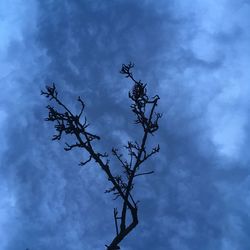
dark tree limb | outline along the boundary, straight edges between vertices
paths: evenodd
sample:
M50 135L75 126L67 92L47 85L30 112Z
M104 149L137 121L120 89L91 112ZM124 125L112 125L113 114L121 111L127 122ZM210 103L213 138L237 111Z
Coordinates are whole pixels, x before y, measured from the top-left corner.
M134 177L145 175L153 174L155 172L153 171L148 171L150 172L145 172L137 174L136 173Z
M160 149L159 145L155 147L149 152L146 147L148 136L153 134L159 129L158 122L162 115L154 111L160 98L157 94L151 98L147 95L147 86L140 81L135 80L132 71L134 64L130 63L122 66L120 73L131 79L134 85L132 89L129 93L129 98L132 100L131 109L136 118L135 123L141 125L143 129L143 134L140 143L129 141L125 147L128 153L128 160L115 148L112 149L112 153L121 166L122 171L120 175L113 175L110 168L108 154L99 152L95 149L92 142L95 140L100 140L99 136L90 132L88 129L87 117L81 118L84 112L85 105L81 97L77 99L81 105L80 112L75 116L70 110L58 97L58 93L55 84L46 87L45 91L41 91L41 94L48 98L50 101L54 101L57 106L61 111L49 105L47 106L48 112L48 117L44 120L56 123L54 124L57 133L53 135L52 140L61 140L63 135L67 135L74 136L76 140L76 144L70 144L66 143L65 150L70 151L75 148L81 148L88 153L88 159L78 164L84 166L93 159L105 173L112 186L104 192L109 193L113 193L115 199L121 198L122 204L122 208L119 217L119 212L116 207L113 213L114 217L116 234L111 243L105 247L109 250L113 250L120 249L119 245L122 241L138 224L138 201L135 201L132 191L134 187L134 178L139 176L153 174L155 171L144 172L138 173L139 169L143 162L156 153L158 153ZM131 215L131 220L128 220L127 215L128 211ZM106 163L102 160L106 157Z

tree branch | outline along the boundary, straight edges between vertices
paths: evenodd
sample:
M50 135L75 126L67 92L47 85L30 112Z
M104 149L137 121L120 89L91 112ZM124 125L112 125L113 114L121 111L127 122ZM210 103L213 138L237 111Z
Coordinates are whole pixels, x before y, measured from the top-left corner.
M146 172L137 174L136 173L134 177L145 175L152 174L155 172L153 171L149 171L151 172Z
M116 199L120 198L122 201L122 207L121 216L118 218L118 210L116 207L113 212L115 224L116 235L110 244L105 246L110 250L120 249L119 245L124 238L138 225L138 210L137 203L134 199L132 193L134 186L134 178L139 176L152 174L154 171L138 173L138 171L143 162L156 153L158 153L160 148L159 145L153 148L151 152L147 152L146 147L147 140L149 135L153 135L158 129L158 122L162 115L154 111L160 98L157 94L151 99L147 94L147 90L146 85L140 81L135 80L132 71L134 64L130 63L126 65L123 63L120 73L131 79L134 85L132 89L129 93L129 97L132 101L131 108L136 117L135 123L141 125L143 129L143 133L140 144L136 141L133 142L129 141L125 147L127 149L129 159L124 159L122 154L118 154L118 149L113 148L112 153L119 162L123 170L120 175L113 175L110 169L108 155L107 153L101 153L95 150L92 143L95 140L100 140L100 137L88 131L89 124L87 123L87 119L85 116L83 123L81 117L84 113L85 105L81 97L77 98L81 106L79 113L75 116L66 105L59 99L57 90L54 83L50 86L46 86L45 90L40 93L50 100L55 102L62 112L49 105L47 106L48 112L48 116L45 121L55 122L55 129L57 134L53 135L52 140L60 140L64 134L76 137L76 144L71 144L65 143L64 151L69 151L75 148L82 148L89 154L89 158L78 165L84 166L93 159L105 173L112 186L104 192L108 193L112 192ZM132 216L128 222L127 214L128 210ZM104 164L103 158L108 158Z

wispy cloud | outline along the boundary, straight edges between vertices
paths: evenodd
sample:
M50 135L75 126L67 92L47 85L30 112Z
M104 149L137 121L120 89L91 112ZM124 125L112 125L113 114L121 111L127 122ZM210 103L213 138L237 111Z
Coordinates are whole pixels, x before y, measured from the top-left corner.
M133 118L129 111L127 93L132 85L118 74L121 63L136 62L135 75L148 84L149 93L161 95L159 110L163 112L159 133L152 141L160 142L162 152L144 167L156 169L155 175L138 180L137 196L140 201L140 224L133 234L124 241L124 249L170 249L174 250L199 249L247 249L250 243L247 235L249 231L249 158L248 154L249 128L249 42L250 38L248 14L250 6L247 1L170 1L62 1L58 3L51 1L16 1L12 3L1 3L1 39L0 43L1 59L0 81L2 86L0 96L0 137L2 145L0 151L1 172L0 232L3 237L0 247L5 250L28 249L99 249L110 240L114 231L112 220L112 209L114 205L110 197L101 193L108 187L103 173L93 165L83 170L76 165L84 156L79 152L64 153L62 143L52 143L49 139L53 132L53 128L44 122L46 101L39 97L40 90L46 83L55 82L63 98L74 110L78 108L74 101L79 94L86 100L86 110L92 129L102 137L100 147L106 152L116 145L122 145L127 139L138 135L138 129L132 124Z

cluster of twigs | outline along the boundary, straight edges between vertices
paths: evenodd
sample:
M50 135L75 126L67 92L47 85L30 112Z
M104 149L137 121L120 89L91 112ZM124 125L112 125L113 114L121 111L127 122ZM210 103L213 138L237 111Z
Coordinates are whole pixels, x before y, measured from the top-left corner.
M53 136L52 140L60 140L64 133L75 137L76 142L73 144L66 143L65 150L69 151L75 148L82 148L88 152L89 157L84 161L79 163L84 166L93 159L101 168L106 174L108 179L113 186L105 192L114 194L114 199L120 198L122 201L122 208L120 214L117 208L114 209L114 215L116 235L110 244L106 246L107 250L111 250L120 249L119 244L138 224L138 201L135 201L132 192L134 185L134 179L139 176L151 174L155 171L143 172L139 171L141 164L160 150L159 144L148 152L146 145L148 135L152 134L158 130L158 121L162 114L154 112L158 102L159 98L158 94L152 98L148 98L146 85L139 81L135 80L131 71L134 65L130 63L127 65L123 65L120 73L131 79L134 85L132 89L129 93L129 97L132 101L131 108L136 117L135 123L140 124L143 129L143 135L140 142L134 141L129 141L125 147L128 153L127 159L121 154L117 148L112 148L112 153L121 165L122 171L120 175L113 175L110 168L108 154L97 152L93 145L93 140L100 140L100 137L88 131L88 125L86 117L82 118L85 105L80 97L77 98L81 106L79 114L75 115L64 105L58 97L58 93L54 84L51 86L46 86L46 90L40 93L55 102L63 112L56 110L57 108L47 105L48 113L47 121L55 122L55 128L58 133ZM128 210L131 215L130 222L127 214Z

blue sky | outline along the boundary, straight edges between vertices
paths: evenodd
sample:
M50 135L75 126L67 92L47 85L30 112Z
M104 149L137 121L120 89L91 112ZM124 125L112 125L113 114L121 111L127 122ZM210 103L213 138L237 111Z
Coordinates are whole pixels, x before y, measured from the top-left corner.
M44 122L46 101L40 95L40 90L48 83L55 82L62 97L73 110L77 110L76 99L80 94L86 103L86 113L92 128L102 139L98 147L109 152L113 146L122 147L126 140L138 136L141 132L134 126L127 96L132 84L118 73L122 64L132 61L136 64L135 76L148 84L149 93L159 94L161 98L159 108L164 114L161 120L159 133L153 139L162 146L158 156L145 164L145 169L155 169L155 175L143 177L138 181L136 195L140 201L139 226L122 244L122 249L193 250L249 250L250 210L249 104L250 88L250 0L244 0L176 0L172 1L156 0L135 1L107 0L63 1L41 0L13 1L0 1L0 85L0 137L1 141L0 154L0 250L42 249L51 250L100 250L112 239L114 232L112 210L116 203L104 191L108 184L103 173L93 164L85 168L78 167L78 163L85 156L79 151L67 153L63 151L63 142L51 142L53 127Z

